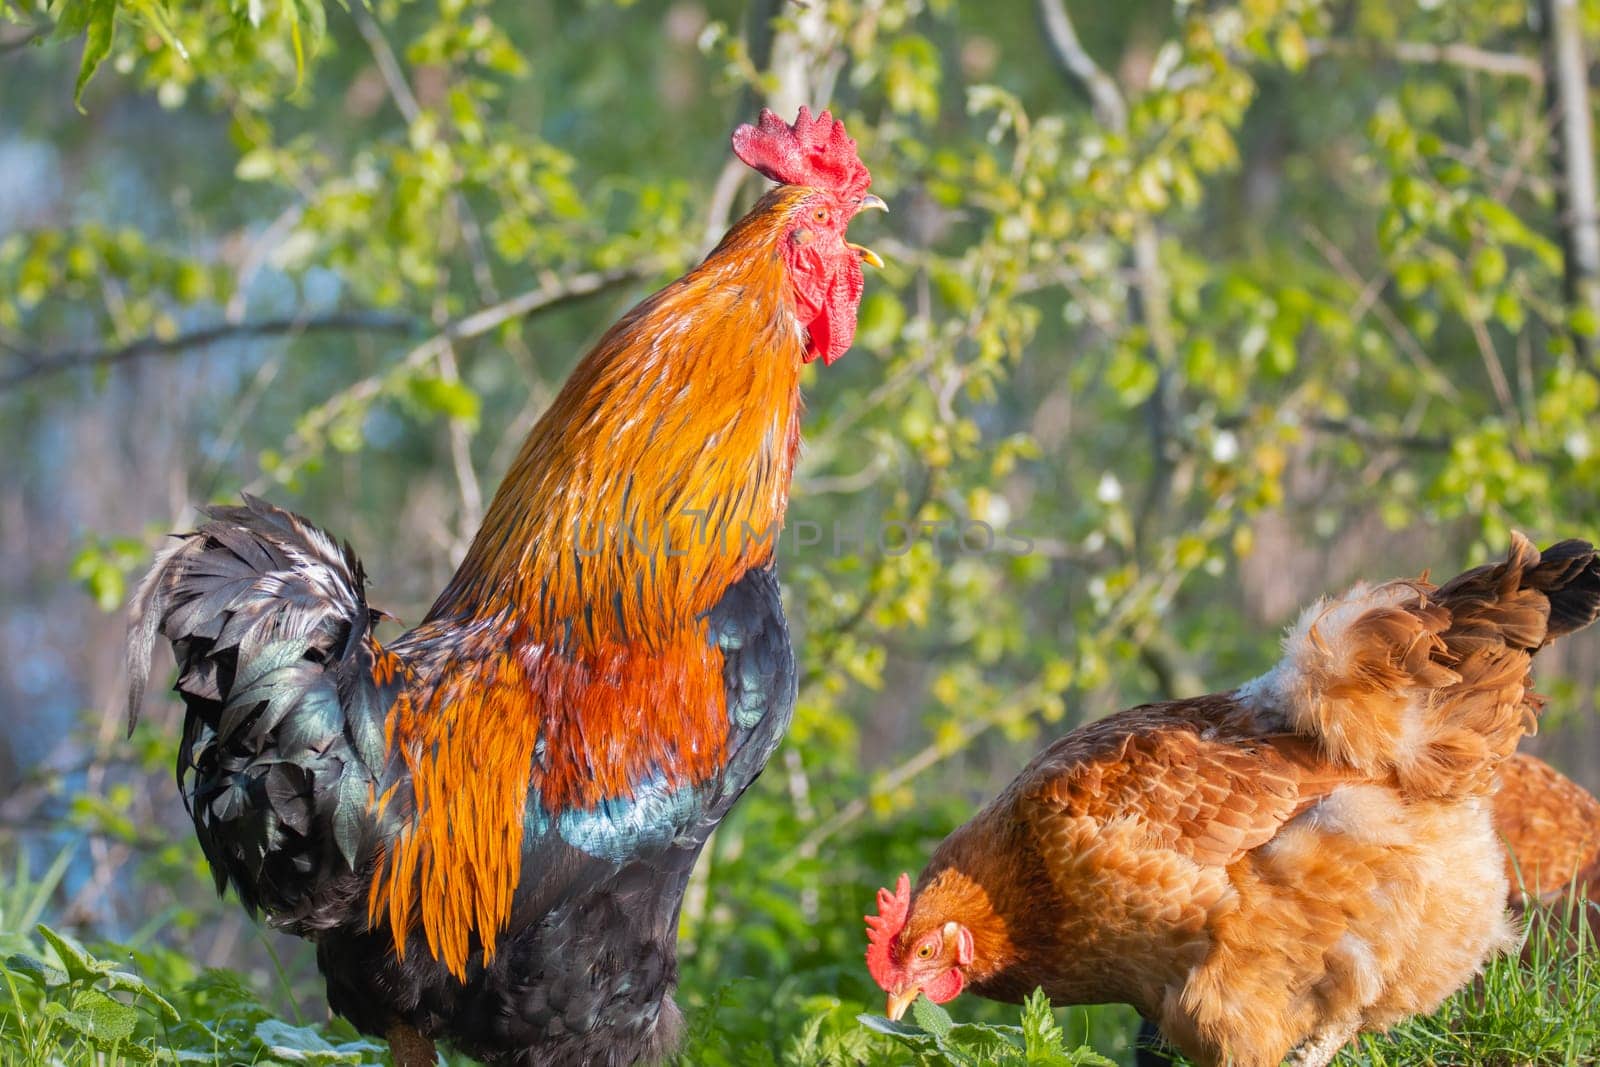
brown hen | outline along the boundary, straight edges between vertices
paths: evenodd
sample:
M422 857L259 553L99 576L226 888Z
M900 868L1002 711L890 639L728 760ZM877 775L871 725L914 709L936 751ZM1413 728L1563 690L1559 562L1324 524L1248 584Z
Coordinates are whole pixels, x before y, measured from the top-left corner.
M1493 800L1495 825L1506 847L1506 872L1510 887L1509 904L1518 913L1533 903L1561 905L1570 893L1586 904L1580 915L1600 942L1600 800L1544 762L1523 752L1506 759L1500 771L1500 787Z
M1541 552L1516 534L1508 557L1436 587L1421 579L1361 587L1310 608L1287 636L1282 659L1269 673L1230 693L1131 709L1072 732L1042 752L1002 795L942 843L912 892L906 877L869 920L868 963L896 1018L919 992L943 1002L965 989L1014 1003L1041 986L1057 1005L1125 1001L1158 1022L1168 1039L1204 1066L1270 1067L1292 1052L1299 1065L1325 1065L1352 1036L1432 1009L1514 941L1502 844L1494 827L1491 793L1518 742L1537 722L1529 663L1544 644L1593 622L1600 609L1600 560L1587 542L1567 541ZM1535 849L1521 863L1543 875L1559 865Z

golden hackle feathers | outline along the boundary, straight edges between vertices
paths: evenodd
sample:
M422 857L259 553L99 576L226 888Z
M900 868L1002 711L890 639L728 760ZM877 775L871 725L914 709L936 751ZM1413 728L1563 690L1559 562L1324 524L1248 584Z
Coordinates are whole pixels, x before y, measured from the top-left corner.
M643 777L669 767L676 784L699 785L722 767L729 726L720 654L706 636L706 613L731 584L772 557L799 445L801 338L776 244L806 190L781 186L767 194L698 267L630 311L582 359L516 456L459 570L413 635L417 674L429 680L393 706L387 729L409 772L408 797L391 791L379 804L411 804L409 821L380 859L368 901L371 920L389 924L400 954L410 931L419 925L429 949L460 977L475 946L491 958L519 884L531 772L539 793L532 803L547 817L630 794Z

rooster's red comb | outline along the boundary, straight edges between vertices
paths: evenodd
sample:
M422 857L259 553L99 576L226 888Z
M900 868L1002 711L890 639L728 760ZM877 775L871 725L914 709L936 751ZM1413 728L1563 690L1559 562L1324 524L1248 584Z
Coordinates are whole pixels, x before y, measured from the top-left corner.
M870 185L872 176L857 154L855 141L847 135L842 122L834 120L826 109L815 119L803 104L792 127L769 109L762 109L758 125L742 124L732 134L733 150L741 160L770 179L779 183L810 186L826 190L846 200L862 197Z
M864 916L867 926L869 945L866 954L868 969L874 980L885 990L890 990L894 982L896 968L891 956L891 945L905 924L911 904L910 881L907 874L901 873L893 895L886 889L879 889L877 893L878 914Z

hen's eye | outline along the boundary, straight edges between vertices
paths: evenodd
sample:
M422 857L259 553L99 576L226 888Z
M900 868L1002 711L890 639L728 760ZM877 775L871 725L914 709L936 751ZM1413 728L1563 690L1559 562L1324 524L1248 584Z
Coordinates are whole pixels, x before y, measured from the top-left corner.
M917 948L916 953L917 958L922 959L930 959L934 952L932 944L924 943Z
M813 216L814 220L820 223L825 223L828 219L829 214L827 208L819 207L813 210Z

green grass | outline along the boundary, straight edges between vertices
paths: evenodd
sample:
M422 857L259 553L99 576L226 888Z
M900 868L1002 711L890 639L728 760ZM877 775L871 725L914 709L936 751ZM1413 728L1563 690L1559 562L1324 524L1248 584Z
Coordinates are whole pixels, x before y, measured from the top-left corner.
M385 1063L385 1047L361 1036L341 1020L299 1026L280 1019L243 977L224 970L199 969L174 950L101 944L88 947L40 922L67 863L62 859L37 876L22 863L0 873L0 1065L112 1067L137 1063L256 1064ZM897 1067L911 1063L920 1067L1102 1067L1129 1062L1133 1015L1125 1009L1051 1011L1040 996L1018 1012L966 998L953 1005L963 1021L921 999L903 1024L863 1012L863 1005L822 993L779 998L778 988L805 981L794 975L773 985L748 979L729 983L714 1000L695 1009L680 1067ZM1587 1063L1600 1059L1600 956L1584 925L1570 923L1571 904L1534 912L1528 924L1526 962L1510 956L1494 961L1478 984L1458 994L1433 1016L1408 1022L1386 1035L1364 1037L1337 1060L1338 1067L1501 1067ZM772 1032L760 1046L728 1035L746 1032L760 1001L770 1007L776 997L794 1006L778 1017L763 1016ZM1564 931L1584 929L1574 945Z
M1525 960L1505 956L1490 964L1480 982L1456 995L1432 1016L1410 1020L1384 1036L1367 1036L1340 1056L1335 1067L1533 1067L1593 1063L1600 1059L1600 956L1586 923L1573 921L1579 909L1596 905L1572 900L1534 911L1528 919Z

